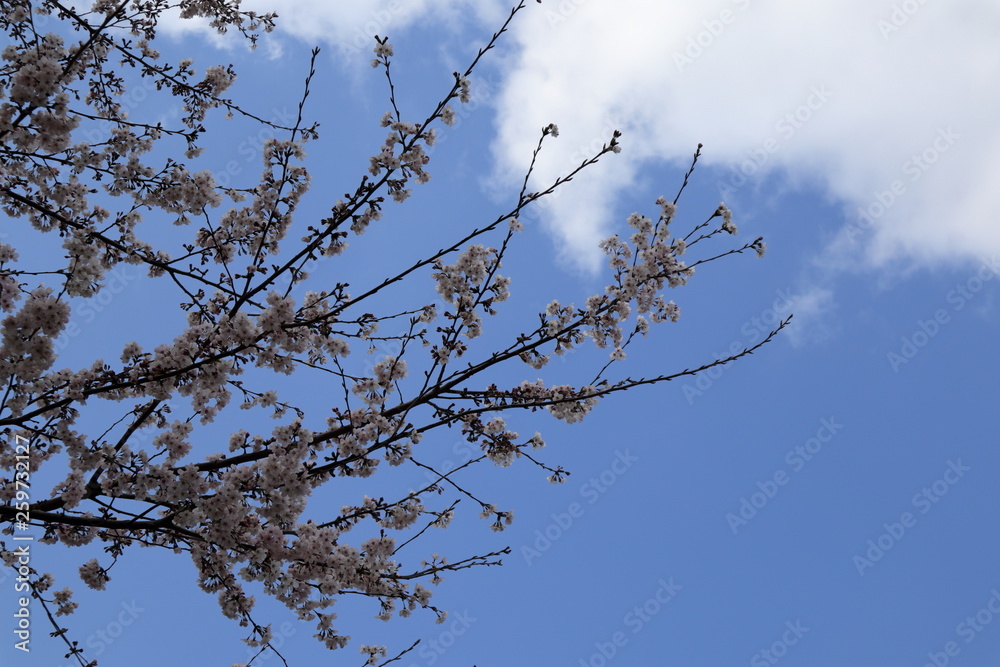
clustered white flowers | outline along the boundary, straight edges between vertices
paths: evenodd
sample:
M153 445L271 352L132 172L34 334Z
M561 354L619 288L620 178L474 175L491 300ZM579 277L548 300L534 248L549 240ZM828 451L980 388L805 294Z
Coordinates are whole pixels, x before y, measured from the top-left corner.
M101 567L96 559L91 559L81 566L79 570L81 579L91 588L98 590L103 590L109 580L109 578L105 570Z
M269 625L255 621L255 591L270 595L316 627L316 638L333 650L349 644L330 608L348 591L377 600L377 618L404 617L421 607L444 619L421 580L439 584L445 572L498 563L507 549L450 563L436 553L416 564L410 537L451 524L462 497L477 503L494 532L512 524L515 512L482 500L458 483L459 470L438 470L442 429L453 428L480 451L465 467L484 461L503 468L527 460L561 483L569 473L533 458L546 444L540 433L522 439L503 411L540 409L569 424L583 420L605 395L641 384L625 375L616 381L603 376L628 364L627 346L653 324L678 320L679 309L663 292L685 284L695 270L683 259L697 244L719 232L737 233L729 209L720 204L721 227L696 238L674 234L676 202L659 197L655 220L634 212L622 230L601 242L611 271L605 290L575 304L553 299L530 327L494 351L483 353L485 323L511 298L511 278L499 273L513 235L524 231L534 201L568 182L581 169L620 149L618 131L595 156L541 193L522 192L510 210L424 260L352 295L345 281L302 291L314 263L342 255L353 237L382 220L385 201L405 202L416 184L426 183L436 124L457 121L452 102L470 102L472 68L456 75L451 89L423 122L404 121L393 92L380 126L389 130L356 190L331 203L329 217L303 224L296 213L313 179L302 163L316 127L270 125L276 136L263 142L260 180L248 188L224 188L208 171L157 155L163 142L182 142L185 160L198 160L205 119L213 109L244 113L224 95L237 80L231 68L213 65L198 76L192 59L167 64L153 46L160 9L147 3L119 12L120 3L98 0L88 15L60 5L57 15L82 41L37 32L28 3L12 2L0 25L15 40L3 49L0 73L0 207L27 232L57 236L65 256L38 270L9 243L0 242L0 429L31 442L31 470L65 468L49 491L32 496L31 514L46 528L42 542L84 548L99 542L107 554L84 561L77 574L90 589L107 589L115 563L140 543L189 555L201 589L215 597L223 614L249 628L248 645L267 648L274 635ZM149 346L128 339L115 354L80 368L61 367L56 341L70 324L73 299L100 296L114 267L124 263L142 267L149 276L176 287L185 326ZM505 387L478 381L492 367L517 359L536 370L590 340L609 359L595 380L581 385L526 379ZM336 511L312 500L319 489L337 488L337 478L369 478L387 466L408 465L430 474L428 483L387 498L364 495ZM184 114L173 128L131 117L124 83L115 83L115 63L125 63L182 104ZM244 11L228 0L185 0L181 17L205 16L215 28L252 34L273 27L273 16ZM426 301L392 314L377 304L391 286L419 270L434 283ZM9 528L16 516L14 437L0 439L0 518ZM34 572L33 590L62 617L77 608L69 588L51 593L53 576ZM298 407L294 389L274 388L273 375L295 375L298 387L332 398L321 416ZM372 64L391 80L392 45L383 37L376 40ZM148 221L184 240L169 250L144 239ZM381 352L362 373L352 366L352 341ZM387 656L386 646L360 645L369 665ZM0 540L0 558L12 565L13 547ZM557 125L548 124L538 142L560 136ZM761 238L734 252L766 250ZM262 429L252 418L263 413L276 425ZM217 429L227 416L234 426L219 438ZM55 4L41 1L35 10L53 11ZM438 496L456 494L450 505Z

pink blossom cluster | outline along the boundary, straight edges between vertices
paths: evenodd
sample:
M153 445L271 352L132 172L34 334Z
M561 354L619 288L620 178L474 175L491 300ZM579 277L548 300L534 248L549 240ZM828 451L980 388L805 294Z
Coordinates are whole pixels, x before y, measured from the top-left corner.
M192 59L167 64L155 47L161 5L98 0L88 14L60 4L56 15L78 42L36 32L25 3L13 3L0 25L14 40L3 50L0 77L0 207L25 233L58 235L64 255L38 267L34 255L0 242L0 429L31 442L30 470L45 468L59 481L32 499L31 516L45 531L42 541L107 554L84 560L77 573L90 589L109 589L115 564L141 544L188 555L202 591L215 596L223 615L249 628L248 645L267 648L274 632L255 618L255 594L270 595L316 627L316 638L333 650L350 643L331 608L349 592L369 597L381 620L426 608L444 621L424 583L439 584L450 571L498 563L507 549L450 562L437 554L421 559L412 542L430 527L448 528L462 499L472 500L495 532L512 524L515 512L480 498L462 484L461 470L437 470L443 431L455 429L480 452L461 469L485 461L504 468L525 460L559 483L569 473L535 458L546 444L540 433L524 439L503 412L544 410L568 424L584 420L603 396L680 375L604 377L626 364L626 347L654 323L678 320L679 308L663 292L684 285L699 264L749 249L763 254L763 239L706 259L681 260L708 238L737 231L724 204L708 219L721 218L718 229L703 223L685 237L675 233L676 201L659 198L657 220L634 213L623 230L600 243L611 268L606 288L577 304L554 300L512 340L484 340L488 322L511 297L511 278L500 274L506 252L525 227L525 210L604 156L621 151L618 132L592 158L539 192L527 192L538 150L560 135L556 124L545 125L518 199L509 210L409 267L388 267L382 282L349 292L346 283L315 285L306 269L321 257L335 258L384 215L385 201L405 202L414 184L426 183L436 123L455 123L454 103L469 103L473 69L522 8L522 2L422 122L402 121L392 80L393 46L377 37L372 64L388 78L391 110L380 120L389 133L370 159L368 173L321 220L303 221L298 210L311 185L304 144L319 138L314 126L268 124L279 136L263 143L261 177L244 188L222 187L211 174L153 149L182 142L185 161L198 160L205 121L214 110L256 118L223 96L237 82L231 67L211 66L199 78ZM55 341L70 323L73 300L101 294L111 270L122 262L143 267L148 276L175 287L184 326L146 347L131 339L113 355L76 368L61 367ZM494 368L519 359L536 370L589 340L611 358L592 381L582 384L526 379L504 387L486 379ZM130 117L117 67L132 68L185 111L176 127ZM331 506L327 500L346 478L370 478L388 466L410 466L433 475L429 484ZM274 17L241 10L234 0L181 0L181 17L206 17L219 32L269 30ZM8 535L16 519L15 453L8 437L0 440L0 521ZM383 299L399 281L425 280L426 298L388 313ZM37 596L62 616L77 608L68 588L44 597L55 577L42 573L33 580ZM352 345L376 350L388 340L397 344L359 373L353 366ZM142 239L146 221L167 222L174 246ZM329 399L321 415L298 405L316 386ZM368 665L388 656L386 646L360 646ZM13 548L0 540L0 555L9 566ZM56 3L40 2L35 10L55 11Z

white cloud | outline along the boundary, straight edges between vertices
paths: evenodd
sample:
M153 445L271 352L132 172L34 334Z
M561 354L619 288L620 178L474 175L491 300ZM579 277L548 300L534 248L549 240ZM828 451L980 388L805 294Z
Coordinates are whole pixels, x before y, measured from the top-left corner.
M777 170L793 181L809 183L844 204L845 224L857 223L859 206L867 208L896 182L899 193L878 219L851 242L845 232L831 250L846 263L880 264L903 257L926 263L949 261L1000 248L1000 229L992 215L1000 201L995 184L1000 173L1000 129L995 120L1000 109L1000 57L995 48L1000 6L984 0L872 3L866 0L820 0L808 3L780 0L764 3L741 0L703 4L625 0L609 3L577 1L551 5L524 20L516 34L521 50L500 99L497 156L500 173L511 175L521 168L535 138L531 134L547 122L558 122L562 135L539 170L539 184L551 178L581 144L601 135L610 118L625 119L624 153L577 184L572 196L554 202L552 225L585 266L593 265L595 255L586 253L614 214L609 207L617 191L629 185L649 165L665 159L688 159L696 143L704 141L707 164L738 166L756 153L764 171Z
M453 0L355 0L349 2L331 2L327 0L295 0L291 2L277 2L273 0L243 0L240 8L260 13L277 12L278 35L289 34L310 44L324 44L334 46L339 61L346 62L367 63L371 57L374 36L397 36L426 20L458 29L467 20L498 25L503 18L502 3L497 1ZM176 18L164 22L164 27L172 33L197 32L207 35L214 33L208 26L208 21L200 19L183 21ZM242 42L236 37L231 40L219 40L215 43L220 47ZM274 36L266 35L261 38L266 42L275 40Z
M335 45L339 57L349 59L359 55L366 62L370 59L374 35L393 37L425 21L457 27L470 17L477 22L497 23L503 16L498 10L502 5L495 2L478 2L474 0L355 0L349 2L331 2L327 0L297 0L291 3L276 4L273 0L244 0L243 5L247 8L265 11L277 7L280 28L311 43L327 43Z
M1000 126L995 122L1000 106L1000 53L994 45L1000 25L1000 6L991 0L816 0L806 3L791 0L719 0L700 4L658 0L546 0L540 6L530 2L505 39L517 48L502 62L507 71L497 102L496 176L518 182L543 125L556 122L562 135L547 145L535 173L538 187L608 139L614 126L622 130L624 152L575 180L571 194L553 198L546 215L568 258L588 269L598 265L595 244L619 213L610 208L618 194L644 176L648 168L672 160L685 167L697 143L704 142L704 163L752 172L746 184L727 190L728 202L750 195L763 173L780 173L790 185L806 185L843 204L844 224L827 252L827 263L843 267L883 265L900 260L928 265L959 260L1000 249L1000 227L993 216L1000 203ZM428 20L456 25L473 16L478 30L499 24L506 14L503 1L361 0L349 3L298 0L280 18L281 29L313 43L322 42L366 57L372 33L399 34ZM251 0L244 5L261 10L274 3ZM743 182L736 172L719 186ZM858 207L877 215L859 220Z
M785 330L793 346L799 347L812 343L819 343L826 340L836 333L830 314L835 307L833 293L830 289L815 287L810 287L790 299L789 311L795 313L792 321Z

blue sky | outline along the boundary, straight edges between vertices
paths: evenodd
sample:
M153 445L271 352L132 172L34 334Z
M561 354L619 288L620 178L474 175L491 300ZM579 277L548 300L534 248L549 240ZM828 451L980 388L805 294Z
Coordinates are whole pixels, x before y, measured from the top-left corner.
M623 362L621 374L644 375L693 367L760 341L776 320L795 313L793 325L752 356L712 373L609 397L580 425L526 414L515 430L545 434L544 460L573 472L565 484L553 485L534 467L483 468L463 478L480 496L516 512L515 523L496 534L463 504L452 527L426 536L423 548L457 558L510 545L504 566L450 574L432 600L452 615L440 626L428 614L381 623L365 600L345 600L338 614L353 644L329 655L285 609L258 595L259 612L273 623L289 665L359 665L358 644L386 643L395 652L422 640L400 665L589 665L988 666L1000 656L1000 567L998 454L1000 228L996 221L1000 97L994 36L1000 12L991 2L713 2L687 6L674 2L546 2L530 6L477 76L473 99L431 155L432 181L355 243L341 261L316 266L314 277L362 285L502 212L512 201L541 126L555 121L561 136L545 148L535 187L547 182L619 127L624 151L581 177L530 220L504 265L514 296L485 338L513 331L553 298L580 303L604 285L596 240L624 229L629 212L656 215L655 198L675 194L698 142L705 155L679 205L678 228L700 223L725 198L744 241L763 234L769 246L765 258L738 256L706 266L671 296L681 308L680 322L657 327ZM421 118L504 15L501 3L369 1L334 9L319 1L299 3L257 53L176 30L164 52L195 57L197 67L233 61L240 76L232 95L267 119L293 114L313 43L324 48L305 115L322 123L307 162L314 184L298 218L304 226L354 186L385 134L376 121L388 107L383 74L370 68L366 33L388 34L396 49L394 72L404 115ZM121 559L105 592L85 592L71 565L101 554L95 545L72 552L36 544L35 565L58 573L57 586L74 585L81 608L68 622L75 638L103 665L227 665L247 660L240 632L195 585L195 570L185 557L139 549ZM162 340L162 286L127 267L107 295L73 304L78 334L63 340L66 366L115 357L123 342ZM250 126L218 121L216 137L197 167L244 179L258 174L261 135ZM69 665L37 620L31 656L0 646L3 665ZM424 445L423 459L447 469L468 457L463 439L445 434ZM607 354L586 349L551 364L544 377L581 377ZM423 275L394 293L402 303L433 298L433 281ZM515 383L540 374L524 366L504 370L499 379ZM206 430L206 448L238 426L223 421ZM12 225L14 244L39 253L44 247ZM356 483L329 496L351 500L371 491ZM400 473L382 484L410 485L421 473ZM1 595L13 605L12 576L7 573ZM157 111L140 100L136 112Z

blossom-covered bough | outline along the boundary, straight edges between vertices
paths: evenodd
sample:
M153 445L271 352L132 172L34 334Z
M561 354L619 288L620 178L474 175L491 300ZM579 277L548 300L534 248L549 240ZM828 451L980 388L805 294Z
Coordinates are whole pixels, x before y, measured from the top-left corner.
M724 204L683 237L675 232L676 204L700 155L697 151L676 197L657 199L654 219L632 214L628 239L613 236L600 244L611 266L607 288L579 305L554 301L521 334L483 354L473 342L509 295L510 279L498 271L531 206L610 153L620 152L618 131L598 152L540 191L527 190L535 160L544 144L559 135L555 124L543 128L520 192L507 212L356 294L346 284L314 285L306 269L321 258L333 261L395 202L407 200L412 184L424 183L436 126L455 122L454 104L469 102L472 72L526 5L520 3L422 122L403 120L390 73L393 50L386 38L376 38L374 65L387 76L391 108L380 121L389 133L354 192L330 205L328 218L304 222L292 217L310 182L302 146L319 135L303 118L312 69L293 125L284 126L256 117L223 96L236 77L230 67L209 67L199 78L191 60L168 64L154 48L159 20L170 10L184 18L206 17L219 32L238 31L252 41L273 27L275 16L243 11L236 0L182 0L175 3L97 0L90 9L54 0L3 0L0 21L8 41L0 68L0 202L9 224L58 240L66 253L41 255L0 242L0 430L0 524L5 526L0 551L7 565L18 566L11 536L28 525L44 527L44 543L103 546L105 555L79 565L79 575L90 588L104 589L114 564L137 546L156 546L190 556L204 591L216 594L224 615L249 628L248 645L277 653L268 623L255 619L253 592L265 592L316 625L318 638L333 650L350 641L335 625L334 602L347 592L376 599L378 617L407 616L419 606L444 619L424 583L438 583L445 572L498 563L509 549L448 560L419 548L430 527L447 527L461 499L470 499L497 531L512 523L513 513L481 499L459 481L459 472L482 461L506 467L519 457L538 466L556 483L569 473L536 459L542 436L523 437L511 429L506 412L543 409L565 422L578 422L607 394L697 373L751 353L776 335L734 355L682 371L642 378L612 376L626 349L658 323L678 320L678 308L663 291L684 284L700 264L765 247L762 239L685 261L692 250L737 231ZM129 263L175 288L187 322L180 334L150 350L129 341L117 359L99 359L84 368L60 368L55 342L68 324L74 300L96 296L118 264ZM207 114L214 110L260 122L281 136L264 142L261 182L245 188L226 187L153 148L171 145L189 161L201 154ZM308 501L343 477L368 478L387 466L415 466L428 474L428 483L392 498L363 496L338 511ZM546 384L534 371L589 340L610 355L588 385ZM32 593L79 665L93 664L56 620L77 608L69 588L54 590L54 574L31 571ZM318 374L341 388L320 415L267 386L274 374ZM121 102L136 79L183 109L174 127L133 119ZM454 470L439 471L420 456L442 429L456 428L482 452ZM240 410L268 409L278 425L268 431L229 430L228 444L208 441L198 433L211 422L242 424ZM429 278L436 288L425 301L391 314L373 314L398 282ZM364 376L349 372L344 361L355 347L392 339L397 352L377 358ZM19 479L62 466L55 489L20 493ZM532 378L508 387L489 381L491 368L514 364ZM142 239L152 222L161 236L165 221L171 223L176 247ZM386 646L360 646L368 665L387 657ZM387 324L404 328L404 335L379 337Z

